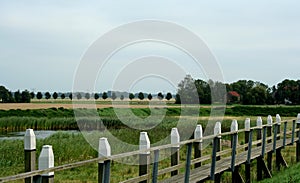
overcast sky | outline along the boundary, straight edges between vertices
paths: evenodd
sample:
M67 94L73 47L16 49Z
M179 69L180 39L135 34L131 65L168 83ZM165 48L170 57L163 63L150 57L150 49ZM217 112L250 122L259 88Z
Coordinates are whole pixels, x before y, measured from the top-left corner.
M204 41L216 58L222 71L225 82L232 82L241 79L249 79L262 82L271 86L285 79L300 79L300 37L299 33L300 27L300 1L294 0L278 1L280 0L264 1L259 0L245 1L238 0L176 1L172 0L166 1L98 1L50 0L34 1L0 0L0 85L5 85L9 90L25 89L37 91L71 91L76 70L83 56L93 42L104 34L121 25L139 20L151 19L172 22L180 25L192 31ZM162 55L176 61L178 65L190 62L179 50L174 50L165 45L153 44L145 44L140 47L136 45L128 48L110 61L104 73L114 75L118 73L124 64L127 60L149 55ZM131 86L131 90L144 90L145 92L176 91L176 84L153 79L146 78L138 81ZM191 65L185 70L195 78L208 79ZM111 81L96 82L95 90L110 90ZM163 53L165 49L167 53Z

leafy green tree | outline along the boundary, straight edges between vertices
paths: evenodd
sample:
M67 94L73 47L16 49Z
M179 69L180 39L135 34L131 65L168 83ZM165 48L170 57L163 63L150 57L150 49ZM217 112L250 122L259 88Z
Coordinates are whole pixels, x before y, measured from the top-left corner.
M15 102L20 103L22 102L22 99L20 91L19 90L14 93Z
M138 97L141 101L142 100L144 99L144 94L141 92L139 92Z
M45 95L45 97L47 100L51 98L51 94L48 92L46 92Z
M112 100L115 100L117 97L115 92L112 92L112 97L111 95Z
M69 95L70 100L74 99L73 98L73 94L71 92Z
M177 92L178 96L175 98L177 99L175 103L179 104L179 102L183 104L195 104L199 103L199 97L197 92L197 88L196 88L194 79L190 76L192 75L186 75L184 79L178 84L178 88ZM178 100L179 99L181 100Z
M0 100L3 104L4 103L10 102L10 94L8 93L10 93L4 86L0 86Z
M34 92L30 92L30 96L32 100L35 96L35 93Z
M31 96L28 90L24 90L26 91L22 91L21 96L21 102L24 103L30 103L31 99Z
M120 100L124 100L124 95L121 95L120 98Z
M100 97L98 93L95 93L94 96L95 100L98 100L99 98Z
M82 99L82 96L80 92L79 91L76 95L76 97L78 100Z
M86 99L90 99L90 93L86 93L85 96Z
M151 93L149 93L147 97L149 99L147 100L152 100L153 97Z
M171 98L172 100L172 94L169 92L167 93L165 98L169 101Z
M41 92L37 92L37 95L36 96L38 100L42 99L43 98L43 94Z
M62 94L61 95L61 99L65 99L65 97L66 97L64 93Z
M132 93L129 94L129 99L131 100L135 98L135 95Z
M57 92L54 92L52 96L54 100L55 98L55 101L58 97L58 96Z
M105 92L103 92L102 97L103 100L106 100L108 97L107 93Z
M164 96L160 91L157 96L158 99L161 100L165 97Z

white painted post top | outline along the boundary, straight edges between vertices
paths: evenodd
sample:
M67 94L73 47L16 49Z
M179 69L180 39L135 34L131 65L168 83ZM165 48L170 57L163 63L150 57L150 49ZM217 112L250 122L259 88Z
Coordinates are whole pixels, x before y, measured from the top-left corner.
M44 145L40 154L38 164L38 169L41 170L54 167L54 156L52 148L52 146L48 145ZM54 175L54 172L51 172L47 173L41 175L43 176L50 176Z
M150 141L148 137L147 132L140 132L139 147L140 151L141 150L149 149L150 147ZM140 153L143 154L150 154L150 152L148 151L146 152Z
M273 120L271 115L268 115L267 120L267 124L270 126L272 126Z
M279 114L276 114L276 124L277 122L280 126L281 122L281 118Z
M220 122L216 122L214 129L214 135L218 135L221 134L221 123Z
M36 137L33 131L33 129L27 129L25 133L24 140L24 149L27 150L36 150Z
M259 115L259 117L257 117L257 127L262 128L262 119Z
M176 144L180 142L180 136L178 132L178 129L176 128L172 128L171 133L171 144ZM180 145L174 145L176 146L172 146L175 147L180 147Z
M105 137L99 139L98 155L99 159L101 157L107 157L111 156L111 147L107 139L108 138L103 138Z
M246 131L250 131L251 126L250 122L250 118L246 118L245 121L245 129Z
M194 132L194 139L199 139L200 141L198 142L202 142L203 134L202 125L197 125Z
M237 120L234 119L231 124L231 132L237 132L238 130L238 125Z
M300 113L298 113L297 118L297 123L300 123Z

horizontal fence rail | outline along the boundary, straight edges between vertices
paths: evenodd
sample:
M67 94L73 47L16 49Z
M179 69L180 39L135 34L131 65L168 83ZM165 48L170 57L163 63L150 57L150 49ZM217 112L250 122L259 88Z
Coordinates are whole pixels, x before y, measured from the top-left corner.
M171 132L171 143L164 145L154 147L150 147L150 142L146 132L141 132L140 137L140 150L113 155L111 154L109 139L103 138L99 139L99 157L91 159L54 167L54 160L52 147L48 145L44 146L38 159L38 170L35 169L36 165L36 147L35 136L32 129L26 131L24 139L25 165L25 172L17 175L0 178L0 182L6 182L24 179L26 183L37 182L54 182L54 176L55 172L61 171L96 163L98 164L98 182L110 182L111 161L127 157L138 156L140 163L138 176L122 181L123 183L136 182L198 182L208 180L213 180L220 183L222 173L229 170L232 174L232 182L251 182L250 167L250 162L257 159L257 180L272 176L272 157L275 153L276 166L278 170L282 166L286 168L287 164L280 151L287 146L296 144L296 161L300 162L300 114L298 114L297 119L281 122L280 116L276 114L276 121L272 122L272 117L268 115L267 124L263 125L262 119L258 116L256 127L250 127L250 119L245 119L245 129L238 129L238 124L236 120L233 121L229 132L221 132L221 123L217 122L214 129L214 134L207 136L203 136L202 125L197 125L192 139L181 141L177 128L173 128ZM160 168L159 155L164 150L171 152L170 162L171 166ZM184 161L181 161L180 154L180 147L186 146ZM240 175L239 169L243 164L245 167L245 176ZM202 146L204 141L209 141L209 146L205 152ZM239 143L240 133L244 136L243 144ZM265 156L267 160L265 164Z

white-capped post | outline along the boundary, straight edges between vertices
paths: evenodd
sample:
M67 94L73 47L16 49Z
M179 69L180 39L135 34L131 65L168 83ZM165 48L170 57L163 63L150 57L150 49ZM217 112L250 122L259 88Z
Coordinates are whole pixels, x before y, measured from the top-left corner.
M150 148L150 141L147 132L140 132L139 145L139 150L143 151L143 152L140 153L139 158L139 176L145 175L148 174L149 170L150 158L150 151L144 151ZM147 183L147 180L143 181L140 182L142 183Z
M297 118L297 123L300 124L300 113L298 113Z
M258 128L262 128L262 122L263 124L262 119L259 115L259 117L257 117L257 123L256 124Z
M251 125L250 121L251 123L250 118L246 118L245 121L245 129L246 131L250 131Z
M237 120L233 120L231 124L231 132L237 132L238 130L238 125Z
M214 134L215 136L219 136L221 133L221 123L220 122L216 122L214 129Z
M40 154L39 159L38 166L39 170L47 169L50 168L54 167L54 156L53 152L52 147L51 145L44 145ZM42 174L42 182L54 182L54 172L47 172L49 173Z
M272 126L273 122L272 116L270 115L268 115L267 120L267 122L268 126Z
M104 161L100 161L98 164L98 182L101 183L108 183L110 180L110 160L106 160ZM98 156L99 158L103 158L111 156L111 148L107 138L103 138L105 137L99 139L99 143Z
M279 126L281 123L281 118L279 114L276 114L276 122Z
M33 129L27 129L25 133L24 139L24 143L25 165L25 172L30 172L36 169L36 137L33 131ZM25 179L25 183L31 183L33 182L33 178L31 177Z
M203 139L202 141L203 136L203 132L202 125L197 125L194 131L194 139L198 140L193 144L194 148L194 156L195 160L196 158L200 158L202 155L202 145ZM201 166L201 162L194 164L195 169L196 168L197 168Z
M179 150L180 146L178 145L173 145L171 148L171 166L173 166L178 165L179 161ZM180 142L180 136L177 128L172 128L171 133L171 144L176 144ZM175 170L171 172L171 176L177 175L178 174L178 170Z

